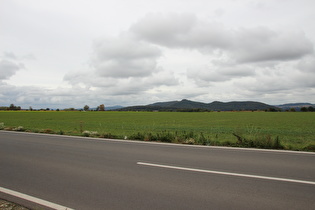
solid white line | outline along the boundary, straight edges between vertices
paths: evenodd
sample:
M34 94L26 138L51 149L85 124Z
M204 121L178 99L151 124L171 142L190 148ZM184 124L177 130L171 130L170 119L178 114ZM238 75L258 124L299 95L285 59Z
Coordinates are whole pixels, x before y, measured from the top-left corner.
M47 201L31 196L21 193L8 189L0 187L0 192L14 196L22 199L30 201L34 203L40 204L40 205L48 207L53 209L62 210L73 210L73 209L57 204Z
M190 168L173 166L157 164L141 162L137 162L138 165L152 166L155 167L166 168L180 170L191 171L205 173L217 174L224 175L234 176L252 178L261 179L278 181L289 182L306 184L315 185L315 182L309 181L299 180L282 178L263 176L254 175L244 174L234 173L217 171L207 170Z
M245 151L262 152L266 153L270 152L273 153L277 153L298 154L315 156L315 152L298 151L286 150L265 149L253 148L232 147L222 146L212 146L200 145L178 144L174 143L154 142L146 141L134 140L112 139L91 137L75 136L59 135L55 134L33 133L24 132L10 131L6 131L0 130L0 132L3 132L19 134L34 135L38 135L52 137L79 139L84 141L88 141L92 140L97 141L107 141L121 143L140 144L157 145L161 146L180 147L210 149L232 150Z

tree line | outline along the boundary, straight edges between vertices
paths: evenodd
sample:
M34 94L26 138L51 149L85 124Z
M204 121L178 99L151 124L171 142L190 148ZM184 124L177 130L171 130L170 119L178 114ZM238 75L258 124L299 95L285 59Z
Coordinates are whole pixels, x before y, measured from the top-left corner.
M105 105L103 104L100 105L96 107L98 108L94 109L89 109L91 108L87 105L85 105L82 109L68 108L62 109L65 111L98 111L105 111ZM0 110L5 111L17 111L22 110L21 106L15 106L14 104L10 104L10 106L0 106ZM47 108L36 109L38 110L43 111L49 111L53 109ZM29 109L25 109L23 110L35 111L35 109L33 109L30 105ZM55 109L55 111L60 111L59 107L58 109Z
M176 108L165 107L145 106L135 106L131 107L128 107L120 109L117 110L120 111L164 111L175 112L173 111L182 112L208 112L212 110L210 110L198 108L194 109L194 108L189 109L181 108L182 109ZM294 112L298 111L305 112L315 112L315 108L311 106L307 107L295 108L291 108L286 110L271 108L264 111L268 112L277 112L281 111ZM90 109L89 105L85 105L82 109L68 108L63 109L63 111L105 111L105 106L106 105L102 104L94 108ZM2 106L1 105L0 110L5 111L15 111L22 110L20 106L15 106L14 104L10 104L10 106ZM48 111L52 109L48 108L45 108L47 109L39 109L37 110L44 111ZM26 110L32 111L34 110L31 106ZM247 110L250 111L259 111L257 110ZM55 111L60 111L60 109L56 109Z
M302 107L301 110L303 112L314 112L315 110L315 108L311 106L307 107Z
M13 111L21 110L21 107L20 106L16 106L13 104L9 104L11 105L7 107L5 106L0 107L0 110L9 110L7 111L12 110L12 111L15 110Z

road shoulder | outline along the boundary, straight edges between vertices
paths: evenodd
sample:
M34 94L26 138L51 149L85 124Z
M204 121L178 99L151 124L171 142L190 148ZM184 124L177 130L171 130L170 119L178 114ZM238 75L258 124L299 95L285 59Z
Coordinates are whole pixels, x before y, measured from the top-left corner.
M0 199L0 209L3 210L30 210L30 209L15 203L10 202L6 200Z

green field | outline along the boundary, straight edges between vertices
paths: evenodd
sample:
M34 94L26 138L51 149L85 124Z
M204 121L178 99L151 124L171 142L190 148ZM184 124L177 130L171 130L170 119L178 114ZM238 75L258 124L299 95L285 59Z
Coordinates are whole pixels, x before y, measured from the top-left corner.
M79 112L75 111L71 112L57 111L0 111L0 129L62 134L67 135L78 135L110 138L131 139L194 144L235 146L249 147L287 149L296 150L304 150L315 151L315 113L306 112L192 112L190 113L184 112Z

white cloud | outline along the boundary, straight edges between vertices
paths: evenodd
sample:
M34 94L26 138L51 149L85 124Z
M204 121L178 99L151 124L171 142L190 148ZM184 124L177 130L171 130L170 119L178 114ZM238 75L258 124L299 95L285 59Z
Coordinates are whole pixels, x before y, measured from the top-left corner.
M313 26L314 12L314 1L306 0L298 1L241 1L225 0L215 1L197 0L184 2L163 0L155 3L138 0L127 3L120 0L111 2L95 0L91 2L68 0L62 3L58 2L38 4L35 0L17 1L0 2L0 20L1 24L0 43L4 52L0 58L0 105L7 105L11 103L18 105L48 107L79 107L87 104L91 107L101 104L112 105L118 104L125 105L146 104L158 101L178 100L185 98L207 102L215 100L255 100L271 103L277 101L281 103L297 100L315 102L314 80L315 68L314 43L315 31Z

